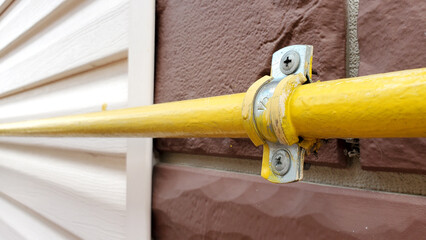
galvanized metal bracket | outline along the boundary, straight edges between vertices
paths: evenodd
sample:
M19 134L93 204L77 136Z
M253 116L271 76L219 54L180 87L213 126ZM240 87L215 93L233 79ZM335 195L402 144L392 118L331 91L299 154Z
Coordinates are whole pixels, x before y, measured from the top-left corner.
M257 146L263 144L264 148L261 176L274 183L287 183L301 180L303 177L303 170L305 151L299 144L297 136L288 136L283 128L281 119L285 116L284 110L286 101L294 88L303 83L312 81L312 65L313 47L309 45L293 45L281 49L273 54L272 58L271 73L271 77L265 77L260 79L248 90L246 98L249 103L244 105L250 105L251 109L243 109L243 117L246 123L248 135ZM297 77L289 77L298 74Z
M310 45L293 45L281 49L275 52L272 57L271 70L271 75L274 79L274 81L280 81L285 77L291 75L302 73L306 77L309 82L312 82L312 69L313 47ZM285 70L289 68L294 69L294 72ZM295 55L296 59L292 59Z

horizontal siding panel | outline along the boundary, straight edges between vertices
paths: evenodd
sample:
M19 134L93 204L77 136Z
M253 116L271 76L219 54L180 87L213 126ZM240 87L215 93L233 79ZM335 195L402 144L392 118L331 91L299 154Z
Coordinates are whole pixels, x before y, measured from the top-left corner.
M41 118L60 116L63 115L101 111L104 104L108 110L124 107L127 103L127 93L128 89L127 72L127 60L124 60L89 71L46 85L2 99L0 99L0 122L10 122Z
M17 1L16 4L12 5L11 9L6 15L0 22L0 52L4 50L8 46L18 39L28 31L39 23L54 11L61 5L67 1L69 2L71 0L39 0L35 1Z
M45 239L66 240L78 239L77 237L62 229L58 226L42 217L19 203L1 194L0 195L0 227L1 239Z
M18 232L16 230L12 228L4 222L0 220L0 232L2 239L13 240L24 240L25 238Z
M0 144L20 144L43 147L48 147L60 149L69 150L89 152L96 154L104 154L108 155L125 156L127 149L127 138L62 138L40 137L0 137Z
M24 0L14 2L0 17L0 123L11 122L123 108L128 105L128 66L127 62L129 9L128 0L105 0L87 1L53 0L29 1ZM44 138L0 137L0 238L6 236L11 239L123 239L126 207L126 167L125 157L127 146L127 140L114 138Z
M88 239L121 239L124 235L125 201L126 188L125 161L124 157L115 157L88 153L27 146L23 145L0 144L0 191L70 232L81 238Z
M8 6L14 1L12 0L0 0L0 14L2 14L4 10L8 8L6 7L10 7Z
M11 96L7 98L0 99L0 122L11 122L73 114L101 111L103 106L106 106L107 110L122 108L127 105L127 93L128 89L127 70L127 60L123 60L118 62L113 63L46 85L17 94ZM69 149L79 149L84 151L101 152L111 154L125 154L126 150L127 140L120 138L36 138L11 137L0 137L0 142L4 142L46 146Z
M91 11L83 11L76 13L71 17L72 22L61 24L49 33L43 33L43 36L37 41L32 41L23 49L19 49L18 53L10 53L15 56L4 57L0 65L0 98L12 93L28 89L43 84L123 58L127 56L128 41L127 37L128 29L128 1L95 1L90 8ZM70 25L70 29L66 27Z

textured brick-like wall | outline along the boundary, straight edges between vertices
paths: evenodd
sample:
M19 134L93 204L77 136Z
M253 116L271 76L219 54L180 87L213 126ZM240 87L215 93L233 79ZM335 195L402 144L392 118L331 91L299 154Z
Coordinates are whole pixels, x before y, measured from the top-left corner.
M247 175L186 167L158 165L154 171L153 194L153 230L155 239L246 239L373 239L377 240L406 239L424 239L426 232L426 198L422 197L357 190L305 183L297 183L285 185L270 184L259 176Z
M389 192L425 195L424 184L426 175L368 171L373 170L420 173L426 173L425 139L365 139L360 142L361 157L352 151L353 162L344 169L315 166L305 172L306 180L320 184L297 183L286 185L271 184L257 175L239 174L230 171L259 173L262 148L255 148L248 139L157 139L156 148L164 152L181 152L190 154L162 154L164 163L155 167L153 187L153 235L155 239L420 239L426 234L426 197L395 194ZM234 1L175 1L157 0L157 48L155 98L156 103L244 92L258 78L269 73L271 55L275 51L290 44L310 44L314 46L314 80L327 80L359 75L364 75L420 67L424 67L426 47L424 28L426 7L424 1L351 0L343 1L276 1L272 0ZM346 166L343 141L330 140L317 155L311 155L306 162L329 166ZM191 154L239 157L247 159L206 157L202 160ZM370 189L375 191L355 190L347 187ZM201 167L210 167L227 171L208 170ZM198 167L183 167L176 164L186 164ZM332 183L335 187L323 185Z
M172 1L158 0L157 5L157 29L155 99L156 103L244 92L259 78L269 73L272 53L286 46L294 44L309 44L314 46L313 70L315 79L327 80L345 77L345 20L345 1L266 1L262 0L248 1L243 0L231 1L226 0L214 1ZM155 146L162 151L166 151L239 157L261 159L262 149L254 147L248 139L158 139ZM333 166L345 166L342 144L335 140L331 140L328 145L321 149L318 155L308 157L307 162Z
M425 67L426 59L426 2L415 0L400 1L382 0L360 0L359 9L358 29L360 61L359 76L365 75L402 70ZM361 163L364 169L373 170L400 171L426 174L426 138L420 139L363 139L360 141Z

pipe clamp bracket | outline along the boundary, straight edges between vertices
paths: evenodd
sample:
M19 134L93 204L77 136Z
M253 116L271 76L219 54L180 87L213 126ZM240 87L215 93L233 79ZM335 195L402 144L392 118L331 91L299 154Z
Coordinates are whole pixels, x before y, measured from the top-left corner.
M306 82L311 82L312 76L312 65L313 47L309 45L292 45L279 50L273 54L271 68L271 76L264 76L254 83L248 90L245 97L242 108L243 122L244 127L249 137L256 146L263 145L264 149L263 154L261 176L274 183L287 183L301 180L303 177L303 169L305 149L299 146L299 139L297 133L292 124L288 104L289 98L296 87Z

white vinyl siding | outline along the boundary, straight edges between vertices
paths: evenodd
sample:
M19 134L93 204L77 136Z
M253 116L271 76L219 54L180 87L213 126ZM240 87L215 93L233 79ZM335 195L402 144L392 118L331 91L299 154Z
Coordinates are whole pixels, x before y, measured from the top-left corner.
M0 122L10 122L65 115L123 108L128 106L128 64L127 59L129 23L129 0L80 0L18 0L14 1L0 1ZM0 239L125 239L126 203L126 165L127 139L103 138L44 138L0 137Z

